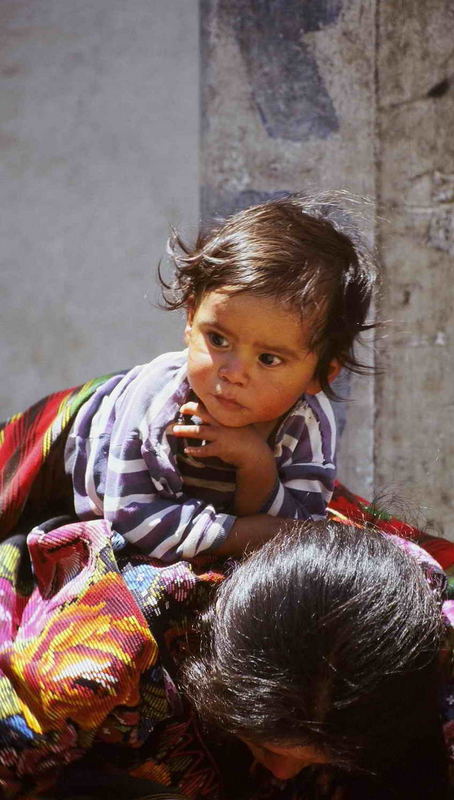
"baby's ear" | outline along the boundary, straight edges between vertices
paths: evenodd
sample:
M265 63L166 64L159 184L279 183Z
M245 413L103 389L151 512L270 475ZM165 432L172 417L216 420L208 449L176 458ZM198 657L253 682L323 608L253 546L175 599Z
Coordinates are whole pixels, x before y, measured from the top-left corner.
M341 364L337 359L333 359L330 363L328 370L328 381L331 383L338 375L341 369Z
M339 373L341 369L341 364L337 359L333 359L330 363L327 376L330 384L336 378ZM305 393L314 395L321 391L321 386L317 377L313 377L309 384L305 389Z

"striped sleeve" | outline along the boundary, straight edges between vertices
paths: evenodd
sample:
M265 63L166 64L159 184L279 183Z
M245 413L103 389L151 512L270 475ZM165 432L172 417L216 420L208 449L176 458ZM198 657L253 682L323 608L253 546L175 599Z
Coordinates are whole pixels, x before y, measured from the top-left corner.
M108 459L104 500L104 517L111 523L112 529L123 535L127 540L153 557L166 561L173 561L180 558L189 559L207 550L216 548L227 536L236 518L230 515L217 513L213 506L182 494L176 499L174 494L167 490L166 477L150 470L149 464L145 461L140 438L135 437L123 442L121 449L111 448Z
M331 498L335 476L335 463L336 429L333 409L327 397L321 392L313 396L306 396L304 400L286 419L277 434L275 446L275 454L278 470L278 479L270 496L261 511L277 517L297 519L319 519L325 517L327 504Z

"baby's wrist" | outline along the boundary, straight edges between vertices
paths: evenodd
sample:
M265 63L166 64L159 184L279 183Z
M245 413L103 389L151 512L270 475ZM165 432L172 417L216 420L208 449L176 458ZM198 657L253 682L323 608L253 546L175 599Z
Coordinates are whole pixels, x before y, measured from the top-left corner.
M243 453L239 454L238 460L236 464L237 471L244 472L256 471L259 469L269 465L275 466L275 462L273 454L271 450L266 442L261 442L259 447L247 448Z

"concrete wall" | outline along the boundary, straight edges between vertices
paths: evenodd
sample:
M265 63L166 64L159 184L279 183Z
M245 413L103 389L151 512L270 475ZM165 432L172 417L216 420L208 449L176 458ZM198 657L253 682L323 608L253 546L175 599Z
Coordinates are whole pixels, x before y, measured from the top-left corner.
M342 188L370 196L377 202L373 236L383 270L385 289L379 305L379 318L392 321L379 333L375 343L377 365L384 371L376 379L354 378L350 383L350 402L337 409L340 421L345 427L340 447L339 477L353 489L370 497L375 493L402 497L400 512L406 514L408 500L410 517L454 539L452 478L453 462L452 426L453 396L453 299L452 258L454 254L453 63L454 10L449 0L410 2L362 2L358 0L202 0L202 207L205 214L222 214L282 191Z
M202 216L222 214L269 197L276 191L317 191L321 189L344 188L361 195L375 196L374 110L375 15L374 3L327 0L302 3L298 0L265 3L259 0L201 0L202 35L202 138L201 150ZM344 381L342 392L350 390L349 404L336 407L343 431L339 466L341 477L348 485L370 497L373 491L373 455L374 439L373 378L355 378L349 384ZM373 361L372 349L365 355Z
M22 408L48 392L115 369L146 361L163 350L180 346L180 319L154 310L156 264L163 253L170 223L182 224L191 231L198 225L199 33L197 0L44 0L6 0L0 4L2 43L0 59L0 123L2 216L1 221L2 260L0 272L1 338L0 351L0 419Z
M421 517L431 521L435 529L454 539L454 449L453 426L454 396L454 272L454 104L453 100L454 50L454 8L451 0L432 0L418 3L380 3L377 21L377 154L378 245L385 276L381 316L391 321L381 344L379 359L385 370L377 380L376 394L375 455L376 482L378 486L395 486L398 494L408 494L421 509Z

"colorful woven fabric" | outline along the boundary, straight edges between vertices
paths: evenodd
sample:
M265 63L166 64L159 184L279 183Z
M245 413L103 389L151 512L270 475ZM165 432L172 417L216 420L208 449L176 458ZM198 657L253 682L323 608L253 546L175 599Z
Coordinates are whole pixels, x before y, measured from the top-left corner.
M189 565L182 563L163 568L141 555L124 563L122 576L112 549L107 523L76 523L46 532L36 529L28 537L28 549L23 535L14 536L0 545L0 785L6 797L35 797L52 791L61 769L98 745L121 746L131 751L127 772L169 787L178 785L187 797L210 797L214 779L213 767L200 756L193 761L194 736L191 718L183 714L171 679L161 663L178 654L187 630L186 615L194 616L194 607L221 577L213 573L196 576ZM136 752L153 730L170 717L172 722L155 757L136 756ZM185 756L185 741L190 747Z
M96 786L110 786L113 796L184 797L193 800L222 800L224 774L203 731L176 687L178 668L186 654L196 612L204 607L223 576L219 571L198 571L185 561L168 566L124 549L114 554L109 529L104 521L69 524L51 531L34 530L27 538L20 534L0 544L0 791L9 800L29 800L68 797L87 794ZM299 800L328 796L317 791L320 776L305 772L298 784L278 785L269 775L253 776L250 800ZM431 582L443 577L437 565L422 557ZM335 785L329 798L343 797ZM448 722L447 735L453 737Z
M104 376L79 386L52 394L44 398L22 413L17 414L0 424L0 539L13 529L23 509L33 483L50 452L52 446L71 421L80 407L109 376Z

